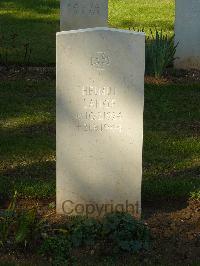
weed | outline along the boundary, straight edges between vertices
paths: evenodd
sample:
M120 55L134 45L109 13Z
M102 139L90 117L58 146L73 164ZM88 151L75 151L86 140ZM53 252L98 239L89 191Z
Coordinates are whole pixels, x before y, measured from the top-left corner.
M11 34L12 35L6 36L0 32L0 64L5 67L6 70L8 70L10 64L17 60L18 61L24 66L25 71L27 71L28 66L30 62L32 51L31 46L30 48L30 43L26 42L21 44L22 45L18 45L19 39L18 41L19 36L15 33ZM14 61L13 58L17 58Z

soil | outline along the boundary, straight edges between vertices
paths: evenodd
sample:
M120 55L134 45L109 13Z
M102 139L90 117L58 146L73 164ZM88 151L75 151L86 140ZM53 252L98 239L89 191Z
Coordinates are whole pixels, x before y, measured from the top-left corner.
M195 84L200 84L200 71L198 70L174 70L173 68L169 68L161 78L157 78L150 76L145 76L145 82L149 84L155 84L159 85L161 84L165 85L176 84L182 85Z
M56 78L56 71L55 67L27 67L11 66L8 68L5 67L0 65L0 80L7 81L21 80L28 81L34 81L51 80L55 80Z
M195 262L200 262L200 201L190 201L187 207L176 211L167 212L161 211L157 211L146 220L146 221L150 228L154 240L152 254L154 253L156 257L161 257L171 265L181 264L184 265L189 265Z
M8 68L5 67L0 65L0 80L10 81L14 80L18 80L20 79L28 81L51 80L55 80L56 76L56 70L54 66L48 67L36 67L38 66L29 67L11 66ZM157 78L150 76L145 76L145 82L149 84L184 84L182 85L189 84L199 84L200 82L200 71L198 70L174 70L173 68L169 68L161 78Z

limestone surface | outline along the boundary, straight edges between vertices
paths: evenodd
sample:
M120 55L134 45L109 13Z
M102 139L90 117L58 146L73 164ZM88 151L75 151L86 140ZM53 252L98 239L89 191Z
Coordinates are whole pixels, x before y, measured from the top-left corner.
M176 68L189 69L200 69L200 0L176 0L176 10L175 33L175 43L179 43L178 44L176 55L175 66Z
M145 37L144 33L104 28L92 28L94 29L76 30L57 33L57 212L72 215L101 216L108 212L117 211L128 211L139 218L141 211L142 154L143 138L144 77L145 61Z
M60 11L60 25L61 31L64 31L80 29L96 27L103 27L107 26L108 12L108 0L61 0Z

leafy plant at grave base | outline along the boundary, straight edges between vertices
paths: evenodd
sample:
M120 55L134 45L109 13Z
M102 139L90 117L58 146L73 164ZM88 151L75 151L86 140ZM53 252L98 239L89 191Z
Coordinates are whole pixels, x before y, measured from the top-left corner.
M70 243L71 241L73 247L90 246L94 246L97 241L100 240L101 236L101 227L102 227L99 221L95 219L91 218L87 218L78 216L73 219L69 225L69 235Z
M152 38L148 38L146 42L146 74L153 75L157 78L161 77L166 69L168 67L173 64L173 62L175 59L175 54L178 44L174 45L174 35L171 37L166 36L168 35L163 35L162 31L158 32L156 29L155 36L151 30L151 34Z
M135 219L129 214L125 213L114 213L106 215L102 220L100 220L78 216L54 229L52 228L47 234L44 239L40 249L40 253L50 258L54 265L66 265L74 260L72 253L78 248L88 248L86 249L95 251L99 249L103 252L109 251L111 255L115 255L118 252L137 252L146 249L148 249L150 236L149 231L146 226L142 222Z
M9 247L9 250L13 248L30 247L34 247L36 243L40 245L40 253L50 258L54 265L68 265L75 261L73 255L77 250L77 248L84 248L95 251L99 249L111 248L109 253L113 256L117 251L135 252L148 248L149 242L149 232L146 226L140 221L134 219L130 214L124 213L112 213L107 215L101 220L79 216L75 217L63 224L55 226L50 226L42 219L38 219L36 209L31 209L20 212L16 210L17 191L15 194L8 208L0 214L0 242L3 247Z
M142 222L133 218L129 213L112 213L106 215L102 221L103 225L103 233L104 239L109 241L112 248L115 252L121 251L132 252L137 252L141 250L149 249L150 233L146 225Z
M78 216L73 218L63 225L50 229L41 246L40 253L46 256L51 258L54 265L68 265L66 264L74 260L74 258L71 253L75 249L81 247L86 247L93 248L97 244L101 237L101 229L102 227L99 221L95 219Z
M70 261L71 257L70 253L72 248L69 239L64 235L59 234L57 235L48 237L45 239L44 240L40 248L40 249L39 253L46 256L51 259L53 265L68 265L68 264Z
M27 43L21 44L18 48L17 45L18 35L14 33L15 34L12 34L8 37L7 38L4 34L0 33L0 64L4 66L8 71L9 67L9 63L10 65L13 61L13 58L16 58L18 61L20 57L21 59L21 63L25 68L26 71L28 66L29 65L32 52L32 50L29 43Z

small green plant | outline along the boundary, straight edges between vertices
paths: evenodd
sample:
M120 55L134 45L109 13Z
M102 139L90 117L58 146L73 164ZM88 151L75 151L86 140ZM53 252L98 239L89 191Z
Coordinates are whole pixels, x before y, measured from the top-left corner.
M171 37L166 36L168 35L163 35L163 33L161 30L160 32L156 30L155 34L155 36L151 30L151 38L148 38L146 42L146 74L150 75L154 75L157 78L161 77L166 69L168 67L173 64L173 62L175 59L175 55L176 49L178 44L174 45L174 35Z
M195 191L190 193L190 198L193 200L200 200L200 190Z
M78 216L74 218L69 225L69 235L70 243L71 241L73 247L89 246L93 246L100 238L101 234L101 225L99 221L97 219L81 217Z
M28 240L32 235L35 223L36 217L36 209L30 209L32 210L23 211L19 217L18 219L18 223L16 232L15 237L15 242L18 244L24 243L26 246L26 244Z
M32 209L24 210L18 213L17 214L16 228L14 232L14 241L16 245L22 246L26 247L27 245L31 246L35 246L35 244L40 238L46 223L46 222L45 218L41 219L37 217L37 210L38 209L34 208Z
M0 245L3 246L8 240L9 234L11 233L13 226L15 223L16 214L15 210L17 197L17 193L16 191L7 209L1 212L0 215Z
M29 243L34 243L37 237L39 238L41 229L43 227L45 220L43 219L38 219L36 215L37 214L37 210L35 208L18 212L16 209L17 192L16 191L11 202L6 210L0 212L0 242L1 246L5 246L8 242L13 242L11 243L14 247L14 245L21 245L25 246ZM12 240L10 241L7 240Z
M70 255L71 249L71 244L67 237L65 235L57 234L57 235L45 238L40 248L40 254L44 255L51 259L53 265L68 265L69 262L71 257Z
M93 248L96 243L100 240L101 236L101 229L102 227L99 221L95 219L78 216L74 217L66 223L56 227L57 228L50 228L50 229L45 236L42 244L40 249L40 253L50 258L51 258L53 265L66 265L72 261L74 261L74 257L72 255L74 249L82 247Z
M143 249L148 249L149 246L150 234L148 229L144 223L140 221L135 219L128 213L110 213L105 216L102 222L103 224L103 233L104 239L111 243L110 244L113 250L117 252L121 251L132 252L137 252Z

